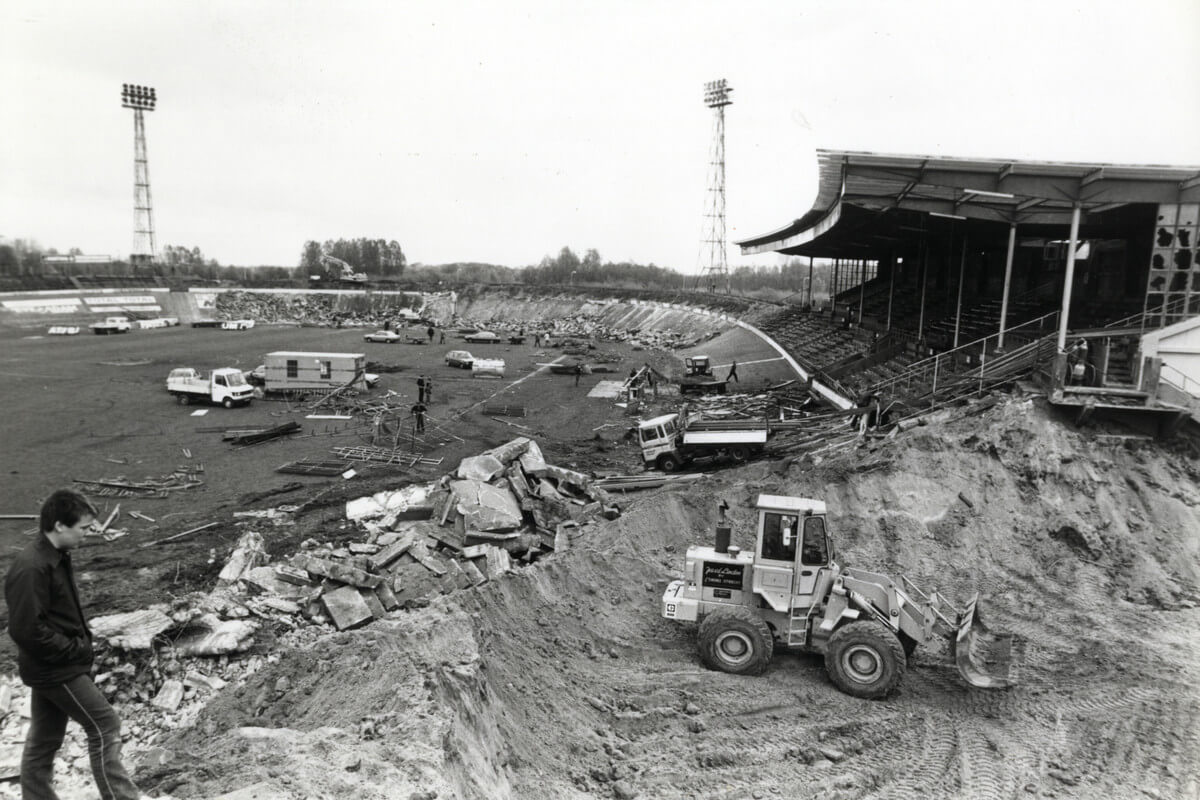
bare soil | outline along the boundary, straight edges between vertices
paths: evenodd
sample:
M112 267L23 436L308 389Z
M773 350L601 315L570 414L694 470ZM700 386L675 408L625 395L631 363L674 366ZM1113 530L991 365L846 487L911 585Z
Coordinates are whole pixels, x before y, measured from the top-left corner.
M1032 397L1006 396L996 406L957 408L926 425L815 460L776 458L718 472L696 484L628 495L620 519L583 528L567 550L492 582L342 634L311 628L279 636L262 668L220 693L191 725L163 741L172 758L136 775L148 792L203 799L251 786L260 797L499 798L1121 798L1200 797L1200 638L1200 478L1194 443L1127 440L1111 429L1074 430ZM6 513L35 512L40 497L73 477L160 475L185 462L204 462L206 485L157 500L107 499L157 519L157 525L130 524L129 537L90 545L79 558L89 614L137 608L193 587L207 588L234 540L230 511L318 499L296 528L264 530L272 556L286 557L303 537L348 538L342 500L446 472L464 457L525 432L467 409L511 382L473 380L435 363L442 348L361 344L361 331L266 328L245 332L170 330L118 337L7 341L0 372L23 379L4 382L1 428L9 473L0 505ZM764 677L744 678L706 670L695 651L695 629L659 617L660 592L681 570L687 546L711 542L718 498L733 506L734 544L752 543L752 505L759 492L817 497L828 502L840 563L906 576L962 601L978 590L988 625L1024 636L1027 655L1021 686L999 692L963 684L940 646L919 648L898 693L886 701L857 701L832 687L819 657L778 652ZM362 434L307 421L305 437L238 451L194 428L230 420L303 418L297 410L269 403L192 418L161 391L167 369L176 366L254 366L256 354L286 348L367 351L373 359L411 365L411 371L384 374L384 387L414 395L415 374L434 374L434 413L448 443L434 451L446 461L427 470L373 472L349 482L276 474L273 468ZM581 469L627 469L636 459L621 410L574 387L570 377L538 373L504 395L531 408L529 417L505 419L528 427L551 461ZM177 543L143 548L145 542L216 519L223 525ZM497 346L511 362L532 367L557 355ZM23 544L29 523L6 523L6 553Z

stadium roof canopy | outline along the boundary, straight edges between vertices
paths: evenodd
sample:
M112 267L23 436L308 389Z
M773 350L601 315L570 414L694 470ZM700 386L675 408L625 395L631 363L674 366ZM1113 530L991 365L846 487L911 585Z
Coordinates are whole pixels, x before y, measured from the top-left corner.
M815 204L805 215L775 230L737 242L744 255L772 252L823 257L873 258L917 240L919 232L936 232L932 216L964 221L973 241L1006 237L1009 225L1017 224L1023 235L1061 236L1077 204L1081 212L1081 234L1086 238L1124 237L1132 230L1145 235L1153 226L1153 214L1146 211L1159 203L1200 203L1200 167L1189 167L972 159L883 154L818 149L819 187Z

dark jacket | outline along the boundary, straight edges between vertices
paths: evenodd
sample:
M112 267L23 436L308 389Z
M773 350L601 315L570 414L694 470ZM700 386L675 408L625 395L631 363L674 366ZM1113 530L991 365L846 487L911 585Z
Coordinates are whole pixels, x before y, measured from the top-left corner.
M55 686L91 671L93 660L92 636L82 611L69 554L59 551L42 533L14 559L5 581L5 594L9 615L8 632L18 647L18 667L22 681L32 687Z

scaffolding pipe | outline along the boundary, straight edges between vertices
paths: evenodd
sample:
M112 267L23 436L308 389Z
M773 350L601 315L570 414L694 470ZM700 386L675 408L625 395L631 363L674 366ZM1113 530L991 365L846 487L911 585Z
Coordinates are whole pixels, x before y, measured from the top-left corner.
M1015 250L1016 230L1017 226L1015 222L1010 224L1005 266L1005 271L997 348L997 353L1002 353L1004 349L1004 340L1011 283L1011 276Z

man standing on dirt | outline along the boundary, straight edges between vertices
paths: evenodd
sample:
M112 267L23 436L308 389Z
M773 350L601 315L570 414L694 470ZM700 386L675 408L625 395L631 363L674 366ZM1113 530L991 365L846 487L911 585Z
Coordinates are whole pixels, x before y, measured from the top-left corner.
M417 380L418 396L418 403L424 403L426 400L426 389L427 385L425 375L420 375Z
M433 326L429 326L427 330L428 339L431 344L435 335L435 330Z
M735 359L731 365L729 372L726 379L727 382L731 380L740 383L737 373L737 363Z
M583 364L576 364L574 370L574 385L577 387L579 384L580 378L583 373Z
M445 340L445 333L444 329L439 330L439 344L444 344Z
M424 401L427 405L432 403L432 378L428 375L424 376L425 386L425 396Z
M18 648L19 673L23 682L31 688L31 719L21 762L20 781L23 798L57 799L52 785L53 759L63 743L68 720L77 721L85 731L93 776L103 800L142 797L121 762L120 718L90 678L94 660L91 632L84 617L69 552L79 546L96 517L96 508L80 494L66 489L54 492L41 507L39 535L15 557L4 583L9 616L8 632Z
M425 429L424 424L424 416L427 409L424 403L420 401L412 406L411 412L414 419L416 432L423 433Z

